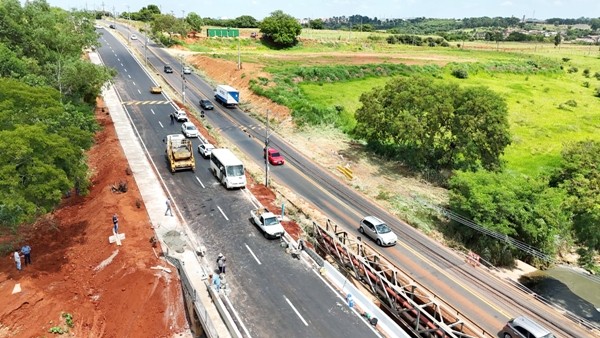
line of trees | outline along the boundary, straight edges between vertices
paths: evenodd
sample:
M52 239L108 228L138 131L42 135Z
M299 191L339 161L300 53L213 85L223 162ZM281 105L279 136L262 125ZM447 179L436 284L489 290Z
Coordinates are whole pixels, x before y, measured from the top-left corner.
M83 152L93 144L93 134L98 128L93 112L96 97L100 94L102 85L114 75L114 71L90 63L82 57L84 49L97 44L98 35L94 28L94 17L89 13L76 11L68 12L51 6L44 0L27 1L22 6L19 0L2 0L0 10L0 227L15 230L20 223L30 221L39 215L51 211L60 201L66 192L74 188L85 194L88 186L88 169Z

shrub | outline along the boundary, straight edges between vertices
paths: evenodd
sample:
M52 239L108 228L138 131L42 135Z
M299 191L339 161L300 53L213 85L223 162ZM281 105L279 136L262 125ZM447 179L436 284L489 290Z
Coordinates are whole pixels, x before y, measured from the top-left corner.
M577 107L577 102L574 100L569 100L563 103L566 105L572 107Z
M583 87L588 88L590 87L590 85L589 81L586 81L582 83Z
M600 88L599 86L596 90L595 96L598 97L600 97Z
M568 73L576 73L578 72L578 68L573 66L568 69Z
M584 69L582 74L587 78L591 77L590 76L590 71L587 67L586 69Z
M468 78L468 74L467 70L460 68L457 68L453 69L451 74L455 77L460 79L464 79Z
M600 72L595 72L594 77L598 80L600 80Z
M563 57L562 59L563 63L564 61L565 63L570 61L571 59L567 57Z

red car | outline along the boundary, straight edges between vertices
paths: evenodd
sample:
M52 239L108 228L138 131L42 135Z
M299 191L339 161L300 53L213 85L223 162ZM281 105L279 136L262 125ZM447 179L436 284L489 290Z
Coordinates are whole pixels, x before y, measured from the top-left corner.
M270 164L275 165L282 165L286 162L285 161L282 155L277 150L272 148L268 148L268 150L266 150L266 152L265 156L268 156L268 160Z

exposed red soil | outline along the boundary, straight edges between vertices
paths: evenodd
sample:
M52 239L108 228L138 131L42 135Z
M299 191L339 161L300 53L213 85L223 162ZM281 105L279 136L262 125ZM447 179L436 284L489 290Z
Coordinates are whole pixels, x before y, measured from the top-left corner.
M133 176L127 174L128 166L109 115L97 108L97 119L103 128L96 136L96 144L88 153L88 161L92 174L92 184L89 195L66 197L58 209L32 225L24 227L19 236L20 244L27 243L32 247L32 264L17 272L13 261L6 259L0 267L0 337L40 337L50 335L47 330L57 326L67 328L62 312L73 315L73 326L65 336L92 337L171 337L187 328L181 288L177 274L154 270L150 267L167 264L155 255L149 241L153 234L149 219ZM115 212L119 216L119 231L127 236L121 247L109 243L108 238L112 233L112 216ZM122 180L127 181L129 191L119 194L111 192L111 185ZM18 282L22 292L12 294L13 289Z

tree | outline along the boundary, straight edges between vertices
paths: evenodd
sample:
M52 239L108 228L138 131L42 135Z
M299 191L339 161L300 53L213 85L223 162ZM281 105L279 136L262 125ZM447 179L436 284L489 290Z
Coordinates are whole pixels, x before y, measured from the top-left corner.
M560 168L553 176L552 183L566 189L570 196L570 205L574 215L573 220L575 233L579 241L589 249L595 251L600 250L600 171L599 167L600 161L600 142L596 141L582 141L566 146L562 153L562 163Z
M554 41L555 47L558 47L562 40L562 38L559 31L558 33L557 31L557 33L554 38Z
M198 14L194 12L189 12L186 18L187 25L188 24L189 25L191 29L197 32L201 32L201 29L204 23L202 19Z
M383 153L402 160L413 167L440 170L452 169L475 170L481 167L492 170L500 168L500 158L505 148L510 142L506 104L500 96L485 88L472 88L462 89L455 84L436 81L429 77L412 76L396 78L387 83L384 88L375 88L372 92L363 93L360 98L362 105L356 112L356 136L365 139L369 145Z
M322 19L318 18L319 19L309 20L309 26L311 29L320 30L324 29L324 23Z
M161 14L160 8L158 6L154 5L148 5L147 7L143 7L138 13L132 13L131 19L142 21L144 22L148 22L152 20L155 14L156 15Z
M595 31L600 29L600 18L593 18L595 19L591 19L590 23L591 29Z
M542 178L533 178L511 173L497 173L485 171L471 172L458 171L450 180L450 209L486 229L517 239L530 245L551 256L557 252L560 244L570 241L571 213L565 205L566 195L565 189L548 187L548 181ZM486 236L461 224L450 224L446 232L469 247L479 252L486 252L486 258L497 264L511 265L514 257L531 261L532 257L528 257L526 253L520 252L495 238Z
M297 38L300 34L302 28L296 19L280 10L278 10L271 13L271 15L263 20L259 25L260 31L265 39L269 40L277 46L282 47L291 47L297 43Z
M247 15L242 15L244 16L237 17L234 21L234 26L240 28L254 28L258 27L258 22L254 17Z

